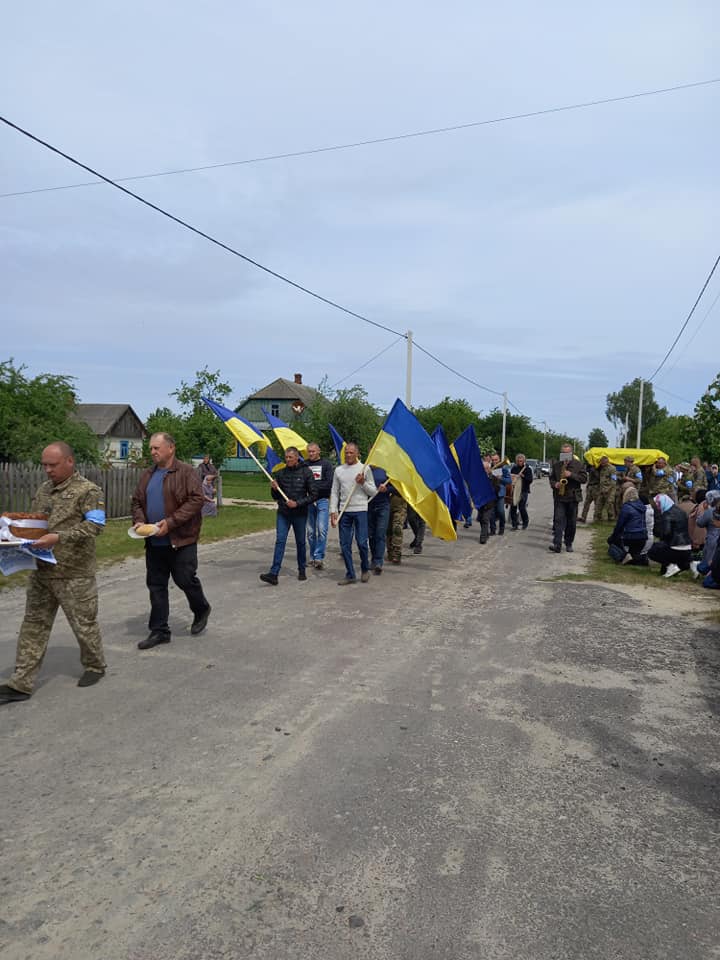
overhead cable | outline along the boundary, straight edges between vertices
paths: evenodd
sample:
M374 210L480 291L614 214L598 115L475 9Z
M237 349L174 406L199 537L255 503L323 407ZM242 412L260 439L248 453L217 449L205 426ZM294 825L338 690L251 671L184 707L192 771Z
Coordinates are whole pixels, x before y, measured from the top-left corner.
M403 339L407 339L405 334L399 336L367 361L347 375L337 381L331 385L330 389L334 388L360 371L376 360Z
M364 140L237 160L174 169L118 178L113 178L116 183L170 176L300 157L353 149L430 136L436 136L463 130L544 116L655 96L720 83L720 78L705 80L617 96L540 109L533 111L456 124ZM90 181L2 193L0 198L4 198L94 186L108 180L101 176L99 181Z
M674 370L679 362L692 344L702 328L705 322L712 312L720 299L720 292L719 290L713 301L701 320L694 332L677 356L674 362L663 374L663 380ZM656 384L656 389L659 389Z

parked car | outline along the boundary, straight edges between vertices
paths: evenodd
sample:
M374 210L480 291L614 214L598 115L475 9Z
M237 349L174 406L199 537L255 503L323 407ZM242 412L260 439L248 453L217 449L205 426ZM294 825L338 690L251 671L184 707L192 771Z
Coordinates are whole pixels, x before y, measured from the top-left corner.
M538 478L539 474L538 470L539 466L539 462L537 459L527 458L526 461L526 466L530 468L531 471L534 478Z
M540 470L539 477L545 477L549 476L550 472L550 463L546 462L540 462L539 466Z

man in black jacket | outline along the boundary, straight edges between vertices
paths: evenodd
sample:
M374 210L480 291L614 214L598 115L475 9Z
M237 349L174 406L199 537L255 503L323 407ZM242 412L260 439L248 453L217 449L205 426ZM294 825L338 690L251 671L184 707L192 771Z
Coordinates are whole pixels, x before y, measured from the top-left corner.
M311 470L306 464L299 461L299 451L294 447L288 447L285 451L285 467L272 482L272 495L278 504L276 520L276 540L273 561L270 571L260 575L260 580L271 585L277 585L289 530L293 529L296 544L298 567L298 579L302 581L306 580L306 530L308 506L317 499L317 488Z
M319 444L312 442L307 447L308 454L307 463L313 475L317 490L317 501L308 505L307 520L307 530L310 554L310 564L317 569L323 569L327 540L329 517L329 497L331 492L334 472L334 467L330 461L321 457L321 450Z
M567 552L573 552L573 543L575 538L578 503L582 501L581 485L587 482L587 472L583 463L574 458L571 445L563 443L559 459L553 463L549 479L554 499L553 532L553 543L548 550L559 554L564 539Z
M525 455L521 453L516 455L515 462L510 471L513 477L517 476L518 480L513 480L513 503L510 508L511 530L518 530L518 512L521 520L523 529L527 529L529 522L529 518L527 510L527 502L533 478L532 470L527 465ZM516 497L516 484L521 484L519 497Z

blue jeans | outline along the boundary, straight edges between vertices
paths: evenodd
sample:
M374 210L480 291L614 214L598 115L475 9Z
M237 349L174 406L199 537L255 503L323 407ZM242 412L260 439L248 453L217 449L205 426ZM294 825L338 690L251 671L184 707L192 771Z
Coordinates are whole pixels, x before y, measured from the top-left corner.
M308 505L307 522L307 533L311 560L323 561L325 557L328 530L329 512L329 501L326 497Z
M367 572L369 568L368 533L368 515L366 511L350 512L346 511L339 520L339 541L346 568L346 576L350 579L356 579L352 555L352 542L354 533L360 554L361 566L361 572Z
M368 528L371 563L373 567L382 567L385 553L387 530L390 513L390 504L389 500L374 506L372 500L368 507Z
M280 571L289 531L292 527L296 543L298 570L304 570L306 566L306 545L305 541L306 533L307 515L305 511L286 514L278 510L276 518L276 539L273 560L270 573L277 576Z

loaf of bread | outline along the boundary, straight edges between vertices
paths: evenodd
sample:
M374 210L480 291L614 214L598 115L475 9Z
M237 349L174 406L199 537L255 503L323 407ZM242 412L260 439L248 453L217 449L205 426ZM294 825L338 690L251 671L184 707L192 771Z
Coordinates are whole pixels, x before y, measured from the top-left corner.
M155 524L149 524L141 524L135 528L138 535L142 537L154 536L157 532L157 528Z

